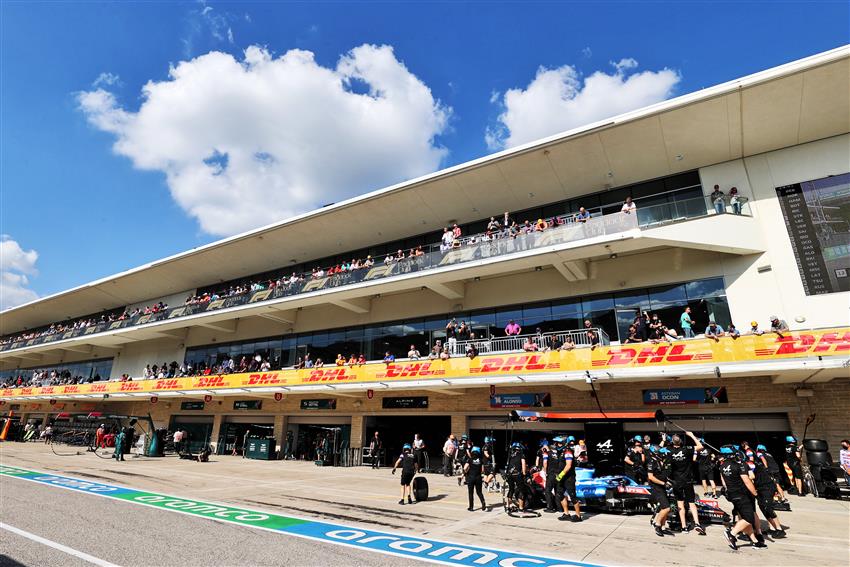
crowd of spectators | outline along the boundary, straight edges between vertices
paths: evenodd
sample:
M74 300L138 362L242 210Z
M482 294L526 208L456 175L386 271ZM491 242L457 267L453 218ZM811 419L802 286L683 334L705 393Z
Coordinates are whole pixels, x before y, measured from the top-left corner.
M32 371L29 376L22 373L12 377L4 378L0 383L0 389L11 388L36 387L58 386L91 383L103 380L97 373L89 377L75 376L68 370L61 371L55 370L40 369Z

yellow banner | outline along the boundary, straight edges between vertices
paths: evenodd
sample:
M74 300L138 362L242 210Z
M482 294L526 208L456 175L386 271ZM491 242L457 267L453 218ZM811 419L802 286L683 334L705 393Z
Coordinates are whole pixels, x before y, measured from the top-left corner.
M745 362L821 356L850 355L850 327L824 330L793 332L781 338L774 334L762 336L743 336L737 339L726 337L719 340L700 339L658 344L644 343L619 346L601 346L595 349L581 348L570 351L489 355L483 354L471 360L463 356L446 360L400 362L386 365L381 363L364 365L223 375L56 386L37 388L11 388L0 391L0 398L50 397L84 394L156 393L166 391L211 390L239 388L283 387L331 383L357 383L458 378L520 374L537 374L677 365L694 364Z

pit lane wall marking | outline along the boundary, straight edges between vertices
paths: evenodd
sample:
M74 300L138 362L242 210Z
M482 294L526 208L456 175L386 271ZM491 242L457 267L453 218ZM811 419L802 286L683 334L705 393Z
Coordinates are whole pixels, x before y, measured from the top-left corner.
M8 466L0 465L0 476L12 477L37 483L181 513L223 522L283 533L288 535L380 553L455 566L517 567L598 567L592 564L488 548L471 546L415 537L411 535L389 533L294 517L283 516L270 513L144 491Z
M44 397L89 394L155 393L170 391L181 391L306 386L318 384L360 383L459 378L566 372L583 372L587 369L602 370L694 364L764 361L822 356L850 356L850 327L810 331L795 331L784 335L742 336L737 339L723 338L719 341L699 339L663 344L645 344L617 346L602 346L596 349L582 348L566 351L488 355L483 346L478 349L485 352L472 360L462 356L447 360L419 361L305 369L195 377L96 383L35 388L13 388L0 390L0 398L13 400L17 397Z

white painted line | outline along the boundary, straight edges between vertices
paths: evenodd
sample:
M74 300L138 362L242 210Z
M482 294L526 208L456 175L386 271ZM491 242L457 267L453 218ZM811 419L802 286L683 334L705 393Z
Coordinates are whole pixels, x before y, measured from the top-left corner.
M1 522L0 523L0 528L49 547L56 549L65 553L83 560L90 563L103 567L119 567L114 564L61 544Z

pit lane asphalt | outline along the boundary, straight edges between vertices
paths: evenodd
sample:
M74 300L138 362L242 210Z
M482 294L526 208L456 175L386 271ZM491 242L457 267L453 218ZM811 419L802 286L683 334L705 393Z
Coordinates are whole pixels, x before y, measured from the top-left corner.
M13 478L0 478L0 495L2 502L0 521L116 565L127 566L217 565L240 566L273 565L361 565L390 566L423 564L415 561L277 534L242 526L227 524L37 484ZM0 528L0 567L20 565L45 567L92 566L88 562Z

